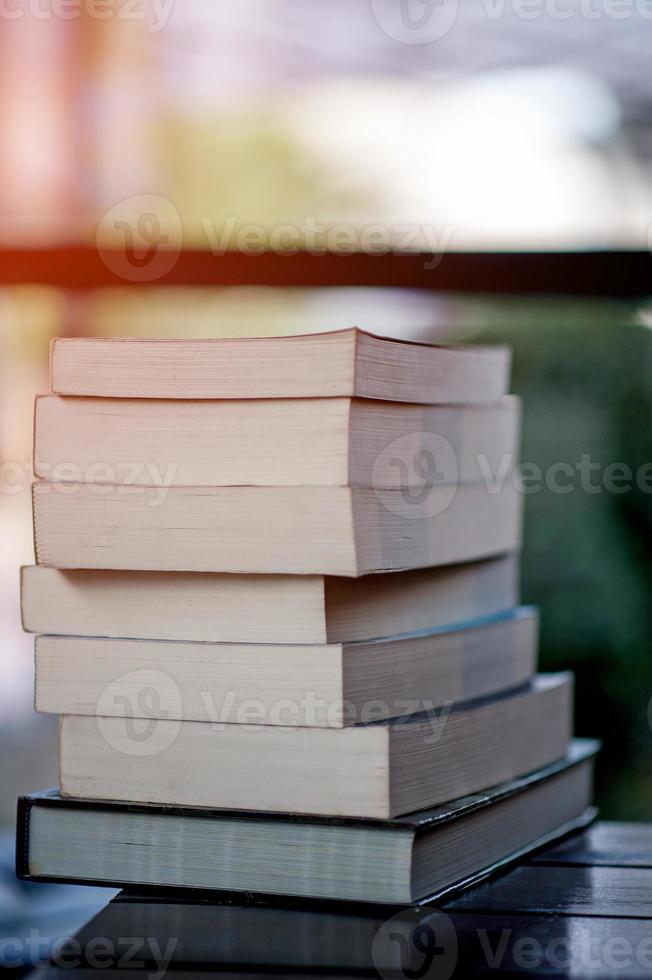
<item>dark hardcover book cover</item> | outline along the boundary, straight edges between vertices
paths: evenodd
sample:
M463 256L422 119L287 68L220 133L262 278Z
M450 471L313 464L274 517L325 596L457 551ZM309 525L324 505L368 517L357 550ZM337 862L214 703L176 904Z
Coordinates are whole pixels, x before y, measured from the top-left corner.
M162 805L79 799L60 796L55 789L19 798L16 845L16 868L18 877L28 880L59 881L64 879L29 872L29 831L31 810L35 807L64 808L138 813L190 817L218 821L222 818L239 818L245 821L275 821L320 824L337 824L352 827L373 826L388 829L412 829L417 836L498 802L503 801L592 758L600 747L594 740L574 740L566 757L543 769L503 784L479 794L464 797L446 804L390 820L383 821L357 818L318 817L294 814L283 814L202 808L173 807ZM419 904L438 901L485 878L498 869L513 863L525 854L539 849L586 825L595 817L596 811L592 808L581 816L510 854L500 861L445 889L422 899ZM147 885L147 892L169 895L179 890L167 885ZM267 905L275 901L275 897L268 895L251 895L251 900ZM114 887L124 887L123 881L93 879L93 883ZM295 900L302 905L309 901L318 905L339 901L335 899L301 899ZM71 878L66 881L88 884L88 879ZM284 896L280 901L285 903L293 901ZM243 895L233 892L240 901Z

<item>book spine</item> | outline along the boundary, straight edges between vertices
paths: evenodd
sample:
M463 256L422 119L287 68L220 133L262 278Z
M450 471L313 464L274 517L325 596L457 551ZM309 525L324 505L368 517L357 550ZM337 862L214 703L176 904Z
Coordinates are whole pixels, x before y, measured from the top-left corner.
M16 836L15 855L16 877L22 880L30 880L28 857L29 849L29 824L33 802L30 798L20 796L17 802Z

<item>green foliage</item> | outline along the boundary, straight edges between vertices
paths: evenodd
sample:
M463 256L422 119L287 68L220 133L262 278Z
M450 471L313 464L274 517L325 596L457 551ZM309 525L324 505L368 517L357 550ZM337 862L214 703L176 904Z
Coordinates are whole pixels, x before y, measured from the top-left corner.
M509 342L514 350L513 390L524 398L522 459L539 465L545 475L555 462L569 463L576 472L571 492L555 492L554 484L526 494L523 589L524 600L541 606L541 664L543 670L573 669L576 674L576 733L599 736L605 741L598 779L598 801L606 817L626 819L649 817L652 811L652 781L649 777L652 742L647 706L652 696L652 466L642 470L652 459L652 331L636 323L632 310L617 304L547 303L532 301L507 304L488 303L484 310L487 324L476 339ZM628 490L625 479L615 479L608 490L603 477L622 472L605 469L612 463L624 463L634 474ZM583 486L577 468L585 453L598 465ZM637 486L635 473L647 474L647 485ZM559 475L559 485L569 482L568 475Z

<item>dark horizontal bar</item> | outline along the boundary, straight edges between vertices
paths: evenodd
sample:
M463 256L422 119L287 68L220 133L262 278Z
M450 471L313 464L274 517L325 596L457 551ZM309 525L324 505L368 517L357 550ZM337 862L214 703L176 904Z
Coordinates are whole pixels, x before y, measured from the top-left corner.
M288 287L325 287L362 286L404 288L469 293L518 294L553 294L632 298L652 295L652 256L645 250L558 252L447 252L433 259L431 254L311 254L281 255L270 252L257 256L233 252L217 255L201 250L182 250L179 254L158 249L151 262L141 267L131 262L122 250L98 250L90 245L31 249L0 249L0 284L47 284L71 290L80 290L123 285L158 286L220 286L265 285Z

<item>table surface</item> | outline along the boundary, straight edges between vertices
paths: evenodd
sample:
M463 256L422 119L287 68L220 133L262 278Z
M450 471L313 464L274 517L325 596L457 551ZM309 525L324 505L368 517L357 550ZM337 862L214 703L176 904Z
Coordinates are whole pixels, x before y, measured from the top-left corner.
M652 977L652 824L598 822L588 830L529 859L502 876L472 890L446 905L446 911L454 920L464 958L480 973L488 970L484 950L505 950L502 972L532 976L607 977Z
M447 980L451 977L486 976L652 978L652 824L599 823L582 833L529 858L498 877L476 887L438 909L391 909L341 905L315 908L270 906L174 896L160 897L123 893L77 934L83 949L99 937L113 939L116 973L104 961L100 972L129 980L133 972L151 977L164 949L171 950L166 970L171 977L244 977L292 976L297 978L378 976L394 980ZM80 980L89 968L47 970L39 972L62 979L66 973ZM138 937L142 947L126 959L125 937Z

